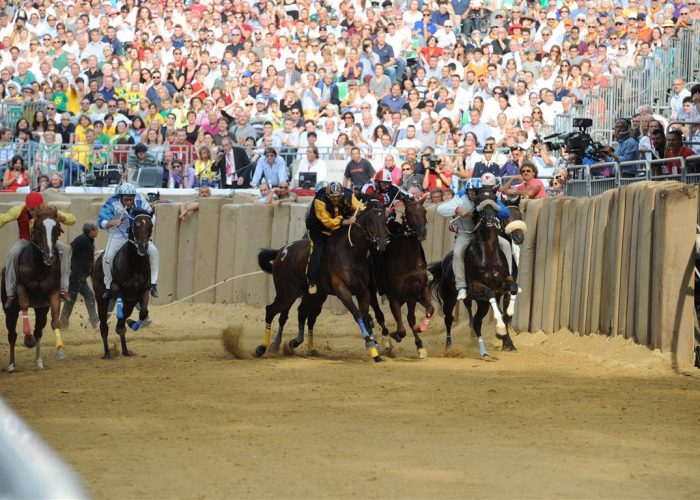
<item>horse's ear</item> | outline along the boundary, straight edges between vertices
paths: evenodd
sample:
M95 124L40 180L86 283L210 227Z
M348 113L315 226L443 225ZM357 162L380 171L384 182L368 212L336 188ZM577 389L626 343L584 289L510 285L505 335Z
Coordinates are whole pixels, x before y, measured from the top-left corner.
M519 206L520 205L521 197L519 194L517 197L511 197L511 204L517 206Z
M423 206L424 205L426 200L427 200L427 195L423 195L419 198L418 203Z

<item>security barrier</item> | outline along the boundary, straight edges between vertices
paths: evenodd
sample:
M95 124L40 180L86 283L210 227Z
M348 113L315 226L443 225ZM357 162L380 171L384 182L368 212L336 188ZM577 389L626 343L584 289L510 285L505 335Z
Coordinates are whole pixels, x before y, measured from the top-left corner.
M521 254L521 267L518 280L523 292L519 297L514 323L517 329L550 333L565 328L582 335L597 334L623 336L648 347L674 353L678 359L692 364L694 318L693 295L693 265L698 187L676 182L651 182L643 180L621 189L610 190L593 198L565 198L527 201L524 212L528 230Z

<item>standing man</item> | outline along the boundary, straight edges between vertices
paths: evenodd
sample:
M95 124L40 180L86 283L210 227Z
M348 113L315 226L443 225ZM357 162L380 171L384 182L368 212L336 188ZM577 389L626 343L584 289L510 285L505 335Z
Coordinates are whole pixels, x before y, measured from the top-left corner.
M351 159L346 166L343 182L343 187L349 187L349 185L359 188L370 182L375 174L375 170L374 169L369 161L361 157L361 150L357 147L353 147L351 150Z
M232 141L229 137L225 137L222 141L218 159L214 166L214 170L219 172L220 176L220 185L226 189L242 189L250 187L251 172L252 164L244 148L231 145Z
M91 325L94 329L100 325L96 310L95 296L87 281L92 271L95 249L94 241L98 232L98 226L89 222L83 225L82 234L76 237L71 243L72 254L71 259L71 271L69 285L70 300L65 303L62 309L60 318L61 328L66 330L69 326L69 321L73 307L79 293L83 296Z

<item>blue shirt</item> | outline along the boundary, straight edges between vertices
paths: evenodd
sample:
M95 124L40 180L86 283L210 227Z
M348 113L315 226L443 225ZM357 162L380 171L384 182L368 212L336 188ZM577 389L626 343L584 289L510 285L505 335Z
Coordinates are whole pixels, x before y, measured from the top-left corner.
M381 49L376 42L373 47L373 51L379 56L379 61L382 65L386 64L389 60L394 58L394 53L393 49L389 44L385 44Z
M273 163L269 164L267 157L263 156L259 159L256 165L251 184L258 185L260 182L262 177L264 177L270 187L276 187L280 182L288 180L288 170L284 159L279 155L277 155Z
M422 20L415 22L413 29L418 31L422 35L424 27L424 22ZM437 30L437 26L430 20L427 26L428 31L432 36Z
M399 112L406 102L403 96L394 97L391 95L387 95L380 100L380 103L385 105L393 112Z
M640 159L638 142L629 135L628 137L619 143L614 153L619 157L618 162L635 161ZM636 176L638 165L635 165L622 166L622 174L628 176Z
M470 0L452 0L451 3L453 8L456 15L459 16L463 15L468 9L470 5Z

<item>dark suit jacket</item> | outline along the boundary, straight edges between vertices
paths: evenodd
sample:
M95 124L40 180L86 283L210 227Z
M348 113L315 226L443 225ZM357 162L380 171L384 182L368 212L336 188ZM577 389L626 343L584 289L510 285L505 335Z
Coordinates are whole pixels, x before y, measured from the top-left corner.
M232 149L233 150L234 160L236 167L236 172L238 176L244 178L244 183L240 187L237 183L226 185L226 163L225 156L222 155L220 159L214 164L213 170L218 171L220 175L221 187L223 188L236 189L242 189L249 188L252 175L255 165L251 163L248 155L244 148L234 146Z

